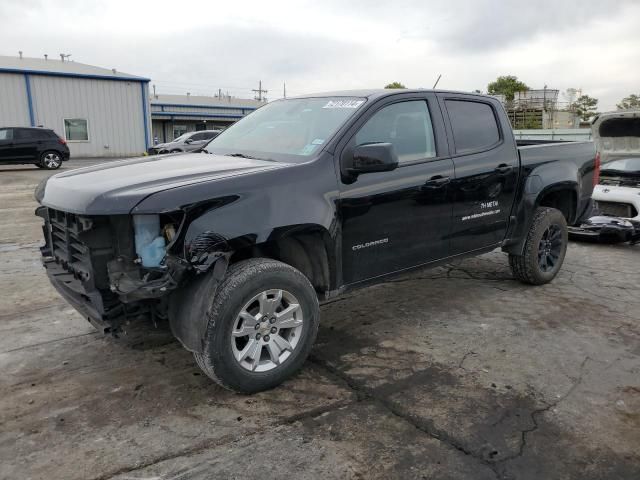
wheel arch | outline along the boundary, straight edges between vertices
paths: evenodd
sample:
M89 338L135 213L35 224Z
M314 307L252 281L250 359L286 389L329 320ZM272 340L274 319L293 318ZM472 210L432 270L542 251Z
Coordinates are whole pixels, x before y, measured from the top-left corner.
M509 254L521 255L524 249L528 231L531 227L536 209L540 207L548 207L558 209L566 219L568 225L574 224L579 216L578 208L579 186L575 180L566 180L543 186L542 179L536 175L531 175L525 183L524 193L518 201L519 207L512 217L512 224L502 249Z
M230 259L230 264L249 258L263 257L281 261L295 268L304 274L309 280L318 294L322 295L328 291L336 288L337 281L335 244L328 230L317 224L306 224L302 225L291 225L274 229L263 242L247 244L247 238L231 240L229 244L233 252Z

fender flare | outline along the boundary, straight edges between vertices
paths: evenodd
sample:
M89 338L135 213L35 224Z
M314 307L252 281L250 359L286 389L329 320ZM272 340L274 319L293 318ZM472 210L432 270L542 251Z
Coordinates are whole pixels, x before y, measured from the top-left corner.
M536 174L532 174L527 179L520 197L516 201L519 208L514 209L512 213L509 229L505 240L503 244L502 250L510 254L519 255L523 253L527 235L534 217L535 210L539 207L543 198L551 193L559 191L571 191L575 196L577 202L579 195L579 186L575 179L566 179L545 185L542 177ZM574 219L568 219L569 224ZM575 212L576 217L579 212Z

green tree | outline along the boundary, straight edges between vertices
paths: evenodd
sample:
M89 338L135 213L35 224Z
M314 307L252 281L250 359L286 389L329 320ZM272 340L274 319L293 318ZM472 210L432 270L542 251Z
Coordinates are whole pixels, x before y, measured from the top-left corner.
M598 100L587 95L583 95L578 97L571 107L571 110L575 112L582 120L586 122L590 120L597 113L597 109Z
M393 82L388 84L383 88L388 89L404 89L408 88L406 86L399 82Z
M619 104L617 104L617 110L621 110L640 109L640 95L632 94L624 98L623 98Z
M529 90L529 87L515 76L508 75L506 76L500 76L494 81L488 84L487 89L487 93L491 95L496 95L500 94L505 96L505 99L509 102L513 101L515 92Z

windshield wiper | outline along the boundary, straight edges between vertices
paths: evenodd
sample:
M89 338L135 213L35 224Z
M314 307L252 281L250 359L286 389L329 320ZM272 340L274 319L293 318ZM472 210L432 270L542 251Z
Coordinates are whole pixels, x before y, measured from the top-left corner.
M265 158L261 158L249 155L242 153L230 153L228 154L223 154L226 156L236 157L248 159L262 160L265 161L274 161L276 160Z

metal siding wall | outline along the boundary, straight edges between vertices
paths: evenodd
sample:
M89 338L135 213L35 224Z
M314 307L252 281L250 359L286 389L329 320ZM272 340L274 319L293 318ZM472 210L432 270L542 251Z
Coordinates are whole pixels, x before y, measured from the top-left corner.
M163 111L159 105L152 105L151 106L153 112L163 112L161 111L170 112L197 113L205 113L212 114L216 113L221 114L226 114L243 115L243 107L223 108L216 108L215 106L207 107L190 107L165 105ZM254 111L248 107L244 110L245 114Z
M111 157L141 155L145 150L144 127L140 82L133 82L31 75L32 94L36 124L55 130L60 136L64 136L64 118L87 118L89 126L89 142L68 142L72 157Z
M16 74L0 73L0 126L30 126L29 112L28 108L25 79L24 75L20 74Z

